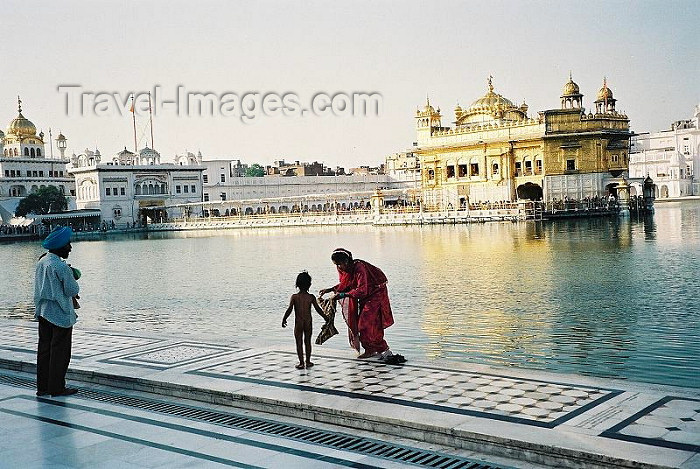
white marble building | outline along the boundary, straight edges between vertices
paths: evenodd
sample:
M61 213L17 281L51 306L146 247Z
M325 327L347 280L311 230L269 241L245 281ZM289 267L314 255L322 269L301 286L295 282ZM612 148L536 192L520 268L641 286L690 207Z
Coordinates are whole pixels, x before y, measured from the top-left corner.
M359 174L335 176L287 176L237 177L234 168L240 160L206 160L201 162L205 169L203 175L203 206L223 215L228 210L235 213L240 210L244 213L279 212L328 210L336 203L341 209L366 207L373 192L378 189L384 190L386 194L384 200L390 203L399 199L407 200L420 191L420 180L407 173L393 176L384 175Z
M176 157L177 164L161 163L159 152L147 147L135 153L125 149L117 153L106 162L102 162L100 152L87 150L79 155L73 155L69 172L75 180L77 209L99 209L101 220L109 226L122 227L132 226L136 223L157 222L177 216L182 216L182 210L173 206L202 201L202 168L196 158L190 159L185 155L184 159Z
M692 195L700 195L700 104L695 109L693 118L672 123L670 129L657 132L642 133L633 135L631 142L629 172L630 178L643 178L650 175L656 185L656 197L660 199L672 197L682 197Z
M68 174L67 167L69 160L65 158L66 137L59 133L56 142L58 151L56 157L52 157L51 142L48 142L49 148L47 153L45 135L41 130L37 135L37 127L22 114L21 102L18 98L18 116L10 122L5 132L0 131L0 215L5 223L10 221L20 200L40 188L48 186L55 186L68 197L69 208L75 208L75 185L73 177Z

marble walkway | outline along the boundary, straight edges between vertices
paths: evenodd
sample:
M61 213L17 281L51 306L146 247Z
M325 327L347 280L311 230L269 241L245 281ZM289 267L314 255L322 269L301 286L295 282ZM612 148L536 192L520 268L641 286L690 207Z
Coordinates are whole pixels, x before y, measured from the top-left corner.
M421 362L412 360L401 366L390 366L376 361L355 359L351 350L315 346L313 369L297 370L293 344L269 346L256 341L223 344L203 340L75 329L69 383L81 390L75 397L48 399L34 397L30 389L35 360L36 328L34 322L0 321L0 412L3 421L54 423L54 431L87 431L92 438L115 438L146 453L158 453L155 462L177 456L179 462L246 467L275 467L284 457L285 467L398 467L402 466L443 467L486 467L663 467L700 468L700 391L691 389L444 361ZM231 419L229 412L263 412L305 423L296 429L310 441L295 438L291 455L280 450L260 456L260 442L287 449L293 429L288 429L277 419L252 433L234 425L221 425ZM185 408L162 407L131 395L138 393L163 399L190 399L219 410L193 414ZM7 438L17 437L5 424L0 435L0 467L11 450ZM249 459L231 458L226 455L242 454L237 437L258 442ZM402 441L400 445L370 451L373 440ZM147 422L167 422L155 440ZM202 431L183 439L179 432L194 425ZM425 445L436 445L442 452L424 453ZM175 441L198 441L200 445L173 445ZM123 433L123 418L135 433ZM137 468L143 459L123 460ZM131 399L111 397L117 389ZM91 427L90 418L96 418L102 423ZM325 433L316 435L312 430L322 428ZM219 452L204 449L220 445ZM160 412L157 417L139 413ZM281 434L265 433L268 427ZM366 441L352 440L362 434ZM226 447L225 438L235 439Z

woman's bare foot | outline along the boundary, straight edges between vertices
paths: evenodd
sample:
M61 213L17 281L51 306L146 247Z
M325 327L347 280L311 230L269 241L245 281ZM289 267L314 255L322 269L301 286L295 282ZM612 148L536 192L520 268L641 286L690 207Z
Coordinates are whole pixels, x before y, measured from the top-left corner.
M306 364L305 365L307 369L312 367L315 365L311 362L306 362Z
M295 366L296 369L304 369L305 367L303 363L300 363Z

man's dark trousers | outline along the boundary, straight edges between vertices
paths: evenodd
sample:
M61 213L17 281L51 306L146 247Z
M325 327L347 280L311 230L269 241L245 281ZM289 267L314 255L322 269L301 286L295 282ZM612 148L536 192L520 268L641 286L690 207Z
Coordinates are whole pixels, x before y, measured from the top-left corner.
M65 390L65 377L71 357L72 328L63 328L55 325L40 316L39 321L39 337L37 357L37 393L59 394Z

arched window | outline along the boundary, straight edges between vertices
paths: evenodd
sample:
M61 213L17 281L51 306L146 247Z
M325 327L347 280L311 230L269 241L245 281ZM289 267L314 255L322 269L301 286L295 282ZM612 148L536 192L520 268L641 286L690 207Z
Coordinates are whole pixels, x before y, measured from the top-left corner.
M36 155L37 157L41 157L42 156L41 149L37 149L36 151Z
M29 149L30 148L25 147L24 150L24 156L30 156Z
M153 185L154 184L149 184L148 187L148 194L150 195L155 194L155 189Z
M14 156L19 156L18 149L16 148L13 149Z
M36 156L35 150L36 149L32 148L30 150L30 155L32 158Z
M492 174L494 175L498 175L500 170L499 165L498 163L493 163L492 170Z

